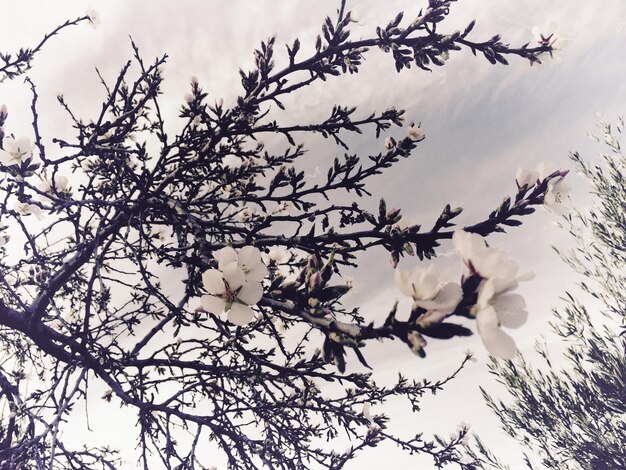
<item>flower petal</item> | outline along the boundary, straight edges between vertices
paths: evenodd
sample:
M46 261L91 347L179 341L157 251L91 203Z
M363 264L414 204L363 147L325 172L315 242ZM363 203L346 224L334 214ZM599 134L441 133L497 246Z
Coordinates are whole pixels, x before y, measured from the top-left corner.
M7 136L8 137L4 137L2 146L5 151L11 154L12 154L16 153L18 149L18 145L16 141L12 138Z
M259 302L263 295L263 289L261 284L257 282L246 282L241 288L237 295L238 299L249 305L253 305Z
M228 320L232 323L239 326L244 326L251 322L254 317L254 311L248 306L236 303L234 303L228 312Z
M496 311L492 306L488 306L479 310L476 316L477 328L481 337L485 341L490 341L497 337L499 330L499 323Z
M537 171L526 169L527 168L518 167L516 174L516 182L520 188L526 186L530 187L534 185L539 178L539 174Z
M438 268L434 264L430 264L427 269L416 267L413 271L410 280L413 292L413 296L415 300L431 300L439 293L440 275Z
M519 328L526 322L528 315L524 298L518 294L502 294L497 297L494 303L494 307L501 325L508 328Z
M211 313L218 315L222 314L226 306L226 302L223 298L211 295L206 295L201 297L201 305L204 310Z
M231 246L227 246L217 251L213 254L214 258L218 261L218 265L219 269L223 271L227 265L233 262L237 262L237 253Z
M221 272L215 269L209 269L203 273L202 278L204 288L209 294L216 295L221 295L225 293L226 289L223 277Z
M461 286L456 283L450 282L445 284L437 295L433 300L439 304L438 308L450 313L455 310L462 298L463 294Z
M412 297L413 295L413 290L410 283L410 279L412 272L409 270L399 269L395 269L394 274L394 278L397 286L402 293L407 296Z
M245 284L245 274L241 269L236 262L232 262L226 266L222 271L224 280L228 285L229 291L234 291L238 289Z
M264 263L259 263L246 273L246 281L255 281L259 282L263 280L268 274L268 270Z
M16 161L13 155L7 151L3 150L0 150L0 162L4 165L10 165L16 163Z
M510 279L514 278L518 270L518 266L516 262L507 255L504 251L494 248L486 247L470 259L475 269L481 277L488 278L492 278L496 277L506 279Z
M511 336L501 330L498 330L495 336L489 339L482 337L483 343L490 354L497 357L508 360L512 360L517 352L517 348L513 339Z
M518 286L518 279L514 277L509 278L503 277L494 277L484 281L480 284L478 292L477 304L481 306L486 306L498 295L513 289Z
M254 268L257 264L261 263L261 254L258 248L251 246L245 246L240 249L238 256L239 265L242 269L246 270L250 270Z
M557 169L554 163L550 161L546 160L538 165L536 169L539 175L539 180L543 180L555 172Z
M30 140L26 137L22 137L17 140L17 149L16 149L20 156L24 156L29 153L33 150L33 146L31 145Z

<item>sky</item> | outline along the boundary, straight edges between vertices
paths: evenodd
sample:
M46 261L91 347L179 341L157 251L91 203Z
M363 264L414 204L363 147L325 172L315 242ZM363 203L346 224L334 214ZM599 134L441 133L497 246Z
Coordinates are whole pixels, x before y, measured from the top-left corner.
M487 39L497 32L514 45L534 40L530 29L553 32L568 42L557 60L532 68L523 60L512 60L510 67L494 66L464 51L452 55L445 67L432 73L412 70L396 74L390 57L378 52L371 53L358 75L342 77L313 87L305 94L290 97L284 122L325 119L333 105L357 106L363 114L395 106L407 109L408 118L422 124L427 136L412 159L402 161L377 181L370 204L373 209L384 195L389 207L400 207L416 223L432 223L446 202L466 209L459 222L468 225L489 214L503 197L514 193L516 167L533 167L546 158L568 169L568 152L576 150L591 157L597 150L585 135L594 128L600 112L610 121L624 112L626 64L622 47L626 40L626 1L591 2L583 0L460 0L446 23L451 32L478 18L473 37ZM211 96L231 105L240 90L238 70L252 65L252 50L273 33L279 45L301 38L303 51L311 48L325 15L333 15L339 1L248 1L232 2L181 0L91 1L3 0L0 21L0 51L7 52L34 45L45 33L66 19L81 16L89 6L100 12L101 24L95 30L86 25L71 28L52 40L36 58L30 76L39 88L44 139L72 132L55 99L58 92L85 119L96 116L102 92L94 67L111 80L132 53L129 34L147 59L167 53L163 107L174 122L192 75ZM420 431L449 433L463 420L515 466L520 450L502 434L479 394L478 386L500 394L496 381L487 373L487 356L478 337L429 344L427 360L419 360L401 344L388 344L369 358L381 382L395 376L398 371L413 377L443 377L461 361L467 348L475 351L477 359L442 394L425 400L422 413L412 415L399 403L380 410L392 415L392 429L407 435ZM531 312L528 324L513 333L521 351L532 356L532 345L542 334L552 343L547 323L564 290L573 288L576 278L554 253L550 246L571 243L555 225L556 216L540 210L508 234L491 236L490 242L505 249L519 263L521 272L533 271L536 277L519 288ZM359 269L352 273L356 286L350 297L372 319L382 318L399 295L385 251L363 256ZM366 36L404 10L406 17L415 16L425 1L394 0L382 2L368 1L348 2L349 7L358 7L362 15L361 23L353 25L353 37ZM20 135L29 134L29 94L21 79L0 85L0 101L10 108L10 131ZM428 468L426 463L388 446L368 451L347 468L374 469L392 460L397 468ZM133 422L110 409L94 410L92 439L128 447L128 434L116 432L103 419L116 413L116 424ZM306 142L309 150L304 168L313 175L342 150L327 141L316 139ZM384 144L369 133L348 137L353 153L379 153ZM589 200L580 176L571 173L572 205L583 208ZM399 267L413 267L418 260L404 258ZM394 128L390 134L401 138L406 130ZM437 262L450 265L448 256Z

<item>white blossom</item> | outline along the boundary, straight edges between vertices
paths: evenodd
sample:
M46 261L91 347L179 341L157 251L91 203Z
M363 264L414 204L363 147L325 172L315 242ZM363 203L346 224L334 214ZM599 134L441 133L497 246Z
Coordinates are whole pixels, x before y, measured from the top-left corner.
M363 15L360 7L358 6L354 6L349 13L350 17L350 22L360 25L365 25L365 22L361 21L363 20Z
M59 192L63 192L67 190L69 182L68 178L58 173L55 173L54 178L54 185L52 180L44 180L39 186L40 191L47 193L53 193L53 187Z
M531 32L536 41L540 44L544 45L548 45L553 49L550 53L551 58L557 63L561 63L562 59L561 51L567 47L570 41L567 33L560 29L554 21L548 21L545 25L532 27Z
M268 254L267 256L269 260L274 262L277 263L281 262L285 257L287 253L285 249L281 247L275 247L270 249Z
M276 210L276 214L281 215L286 215L290 213L293 208L295 208L294 204L292 202L288 201L284 201L282 202L281 202L277 211Z
M493 355L505 359L513 359L517 350L513 337L502 331L501 327L514 329L520 327L526 322L528 315L524 298L520 295L509 292L517 286L517 279L505 280L495 278L484 281L479 288L477 303L475 307L478 332L488 352Z
M185 102L189 104L191 104L194 100L194 96L190 93L185 93L184 98Z
M14 138L6 136L3 140L3 150L0 150L0 163L6 166L17 164L21 163L24 158L30 156L33 149L33 147L28 138L24 137L15 140Z
M454 311L462 297L462 291L460 285L454 283L442 281L442 277L440 272L436 265L432 264L426 268L416 267L411 270L395 269L395 280L398 287L403 294L412 297L414 301L414 307L419 307L431 312L439 312L438 319L431 315L429 319L433 322L441 321L446 315Z
M518 270L518 266L516 262L510 258L503 250L487 246L485 239L479 235L461 230L454 232L452 239L454 246L463 259L465 266L465 275L469 276L473 274L477 274L483 278L495 278L510 279L515 278Z
M244 246L238 252L231 247L224 247L213 254L218 263L218 269L224 271L231 263L235 263L244 274L246 281L253 281L260 282L268 275L267 267L263 264L260 251L258 248L251 246Z
M466 349L464 352L465 356L472 362L476 364L477 360L473 351L469 349Z
M99 13L95 10L93 8L89 8L86 12L85 14L88 18L90 23L90 26L94 29L95 29L99 26L101 22Z
M552 177L548 183L546 192L544 198L544 204L545 208L553 212L560 214L567 212L567 206L565 202L569 197L571 191L571 187L569 183L565 178L566 172L560 171L551 161L544 161L539 164L535 170L531 170L519 167L516 173L516 181L519 187L530 186L542 181L558 172L558 175Z
M40 207L36 205L24 202L17 202L14 207L15 211L19 213L20 215L25 216L35 215L39 219L41 219L43 214Z
M197 127L201 125L202 123L202 117L199 115L195 115L191 122L191 126L193 127Z
M417 125L417 126L413 123L411 123L408 128L407 133L408 138L412 141L414 141L414 142L423 140L425 137L425 135L420 125Z
M201 305L205 311L219 315L226 311L228 312L228 320L235 325L247 325L254 317L254 312L251 307L261 300L263 293L262 285L258 282L246 280L245 272L234 262L228 264L223 270L209 269L202 275L203 285L208 294L201 297Z
M245 207L239 211L235 216L235 219L240 222L246 222L252 219L254 212L252 208L248 207Z

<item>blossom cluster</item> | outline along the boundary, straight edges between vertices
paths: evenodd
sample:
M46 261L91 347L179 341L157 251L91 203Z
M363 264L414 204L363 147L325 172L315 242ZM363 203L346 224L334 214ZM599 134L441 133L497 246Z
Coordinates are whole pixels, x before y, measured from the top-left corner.
M416 267L410 270L395 269L395 279L399 290L405 295L413 299L412 312L421 309L421 313L416 320L416 324L424 328L440 323L457 309L465 293L475 297L469 312L476 319L478 332L488 352L500 358L513 359L517 350L514 339L501 328L517 329L526 322L528 315L524 298L513 291L521 281L530 279L531 275L518 276L519 265L500 249L488 246L484 238L477 234L461 230L453 233L452 239L455 250L463 258L464 268L461 285L445 281L442 274L436 266ZM517 185L522 190L546 183L543 202L547 209L560 214L565 212L563 203L568 196L570 188L564 178L568 172L556 169L550 162L543 162L534 170L519 168L516 174ZM426 343L418 332L410 332L407 337L414 350L420 350ZM411 225L404 215L397 225L400 231Z
M262 261L260 252L256 247L246 246L237 251L231 247L225 247L215 253L215 258L219 268L206 270L202 276L203 286L208 294L201 297L201 306L206 311L218 315L227 312L228 320L233 324L242 326L248 324L254 317L254 312L251 307L257 304L261 300L263 293L262 281L268 273L267 268Z

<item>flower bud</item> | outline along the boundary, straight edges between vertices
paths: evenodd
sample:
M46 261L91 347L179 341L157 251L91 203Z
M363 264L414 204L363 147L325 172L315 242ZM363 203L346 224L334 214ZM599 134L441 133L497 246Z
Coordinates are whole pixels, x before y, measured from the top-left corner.
M1 126L8 116L8 112L6 104L2 104L1 106L0 104L0 124Z
M420 125L414 126L416 125L412 122L409 126L407 133L407 137L412 141L415 142L423 140L425 138L425 134L422 130Z
M309 280L309 290L312 291L317 287L322 285L323 284L323 280L322 275L320 271L316 271L316 272L312 274Z

